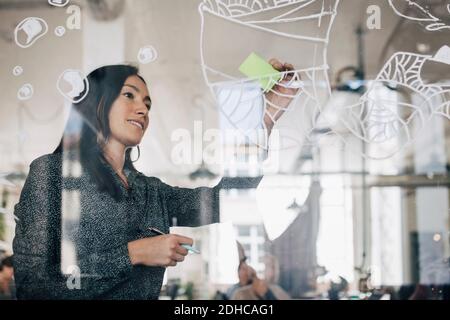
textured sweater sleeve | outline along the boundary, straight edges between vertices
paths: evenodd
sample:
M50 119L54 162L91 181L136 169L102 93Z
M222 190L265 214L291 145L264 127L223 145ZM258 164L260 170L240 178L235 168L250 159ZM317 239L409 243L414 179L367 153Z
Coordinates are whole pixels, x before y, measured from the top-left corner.
M60 170L58 161L45 161L38 159L31 164L29 173L22 191L19 203L15 207L16 225L15 236L13 243L15 279L17 290L17 298L22 299L34 299L57 298L64 288L64 280L59 271L60 263L60 201L61 197L60 192L61 182L57 175Z
M79 260L79 265L81 269L80 280L80 287L67 285L73 281L61 273L61 260L60 256L61 248L61 161L53 154L36 160L31 164L29 173L22 191L19 203L15 207L15 213L17 220L15 236L13 243L15 278L17 290L17 298L22 299L84 299L98 297L126 279L132 267L128 254L127 244L125 243L103 252L93 252Z
M222 178L218 184L214 187L200 187L191 189L187 188L175 187L162 183L162 188L164 193L164 197L170 220L170 222L176 221L178 226L187 226L194 227L214 223L214 218L219 216L218 208L219 194L220 190L224 188L229 188L231 184L226 178ZM257 178L244 178L240 179L240 188L256 188L263 177Z

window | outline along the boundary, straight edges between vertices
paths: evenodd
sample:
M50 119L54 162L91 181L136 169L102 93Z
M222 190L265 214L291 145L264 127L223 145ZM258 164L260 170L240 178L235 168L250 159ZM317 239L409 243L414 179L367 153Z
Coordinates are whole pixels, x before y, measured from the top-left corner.
M250 236L250 226L237 226L238 231L238 235L241 236Z

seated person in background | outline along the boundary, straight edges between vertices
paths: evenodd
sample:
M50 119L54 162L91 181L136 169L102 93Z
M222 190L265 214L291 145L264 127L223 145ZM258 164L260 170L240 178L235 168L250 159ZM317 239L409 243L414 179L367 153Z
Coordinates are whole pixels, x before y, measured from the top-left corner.
M0 300L15 300L16 298L14 278L14 272L12 260L12 256L7 256L0 261Z
M267 256L265 260L266 264L265 275L265 279L259 279L256 274L255 270L244 262L241 262L239 266L240 270L239 275L241 281L241 273L243 275L247 274L248 284L236 289L230 297L231 300L287 300L291 299L288 293L287 293L278 285L276 283L278 277L279 271L277 260L272 256Z
M226 295L228 299L232 299L234 295L239 289L251 284L252 282L253 275L254 271L251 267L246 264L245 260L241 260L238 267L238 274L239 282L230 287L226 293Z
M247 257L245 256L245 252L243 246L237 241L236 241L238 252L239 259L238 274L239 282L230 287L227 291L225 295L227 299L231 299L236 290L251 283L250 280L250 272L249 267L246 263Z

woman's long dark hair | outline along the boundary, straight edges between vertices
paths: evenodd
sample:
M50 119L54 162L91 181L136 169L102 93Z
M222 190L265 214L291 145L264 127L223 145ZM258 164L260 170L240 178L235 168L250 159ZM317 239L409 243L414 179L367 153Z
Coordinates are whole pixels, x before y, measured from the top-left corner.
M72 112L76 112L82 120L82 125L80 138L78 144L79 158L82 168L89 173L100 191L105 191L117 200L121 199L120 186L114 176L114 172L108 166L102 150L102 146L109 138L111 131L109 125L109 115L112 105L119 95L127 78L131 76L137 76L145 82L143 78L138 74L138 68L130 65L111 65L98 68L90 73L87 77L89 84L89 91L85 98L81 101L73 104L73 108ZM131 170L136 170L131 159L131 148L126 150L124 168ZM64 136L54 153L62 153L64 148ZM69 116L69 121L66 127L66 133L71 125ZM83 96L85 92L81 92L80 97Z

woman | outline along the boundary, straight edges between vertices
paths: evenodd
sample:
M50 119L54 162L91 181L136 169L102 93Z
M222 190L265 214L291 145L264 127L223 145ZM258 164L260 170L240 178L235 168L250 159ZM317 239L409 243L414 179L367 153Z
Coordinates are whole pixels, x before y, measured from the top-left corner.
M172 187L153 177L146 177L134 168L130 156L132 147L138 146L149 124L149 115L152 105L146 84L134 66L116 65L98 68L88 76L90 90L85 99L73 106L84 121L78 147L82 173L77 179L66 179L62 178L63 154L63 141L53 154L43 156L33 161L19 201L15 208L15 214L18 219L13 246L15 258L14 263L18 299L158 299L165 269L182 261L188 252L181 244L192 244L192 239L174 234L158 235L151 232L148 227L153 227L168 233L173 218L177 219L178 225L199 225L200 193L209 188L191 189ZM75 190L79 193L80 205L79 222L72 234L76 247L77 263L81 271L80 286L70 286L61 272L61 198L66 190ZM291 67L272 59L271 64L280 70L287 70ZM273 101L289 104L289 99L272 96Z

